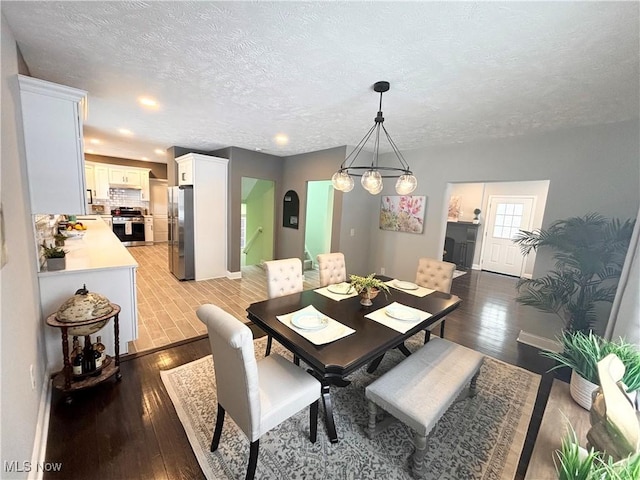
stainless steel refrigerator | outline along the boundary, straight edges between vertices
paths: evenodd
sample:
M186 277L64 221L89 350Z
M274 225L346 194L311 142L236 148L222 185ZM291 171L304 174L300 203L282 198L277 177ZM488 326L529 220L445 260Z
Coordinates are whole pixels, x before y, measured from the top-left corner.
M169 268L172 274L180 280L190 280L195 279L194 238L193 186L168 187L168 246Z

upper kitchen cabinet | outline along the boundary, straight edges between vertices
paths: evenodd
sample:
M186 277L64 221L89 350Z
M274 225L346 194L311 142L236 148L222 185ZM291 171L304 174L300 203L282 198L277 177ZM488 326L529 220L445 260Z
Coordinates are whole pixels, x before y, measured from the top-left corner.
M122 186L139 187L141 186L141 178L140 171L138 170L127 168L118 168L110 167L109 172L109 179L111 184L115 186L122 185Z
M141 185L141 200L146 201L150 201L150 193L149 174L149 170L145 170L140 173Z
M109 170L107 166L99 164L94 164L94 173L95 191L94 198L102 200L109 200Z
M76 214L86 214L86 188L82 132L82 119L87 95L86 91L60 85L26 76L18 75L20 91L31 210L33 214L61 213Z
M186 156L180 157L181 161L179 162L175 161L178 163L178 186L187 185L193 185L193 173L194 165L192 157L189 155L184 155Z

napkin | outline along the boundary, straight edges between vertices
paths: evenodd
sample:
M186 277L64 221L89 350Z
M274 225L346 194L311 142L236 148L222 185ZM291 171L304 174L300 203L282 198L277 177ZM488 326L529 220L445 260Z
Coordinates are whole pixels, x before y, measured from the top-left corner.
M311 342L316 345L321 345L329 343L355 333L356 331L331 318L326 316L317 310L314 306L310 305L300 310L292 312L288 314L275 316L278 320ZM291 318L299 312L303 312L326 317L328 320L328 324L325 328L318 330L307 330L301 329L291 324Z
M409 294L420 297L423 297L437 291L435 290L420 286L415 290L410 290L402 289L396 286L395 283L399 279L394 279L384 283L391 287Z
M405 333L416 325L432 316L430 313L401 304L397 302L393 302L392 304L365 315L365 317L375 321L384 325L401 333ZM404 320L400 320L390 317L386 312L386 308L390 307L395 308L402 308L416 312L420 319L410 321Z
M329 286L314 290L315 292L325 296L332 299L332 300L339 301L358 295L354 288L347 294L338 294L334 293L329 290ZM343 283L335 284L335 286L351 285L347 282L341 282Z

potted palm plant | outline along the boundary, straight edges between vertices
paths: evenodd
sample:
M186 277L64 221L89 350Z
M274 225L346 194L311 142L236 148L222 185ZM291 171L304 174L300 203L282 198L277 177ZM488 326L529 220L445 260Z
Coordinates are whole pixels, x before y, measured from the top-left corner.
M533 279L521 279L517 285L518 294L516 301L524 305L532 306L542 311L557 314L562 320L566 331L588 331L593 329L597 322L596 308L598 304L613 302L635 221L629 220L622 222L617 219L608 219L599 214L592 213L581 217L575 217L554 222L547 230L520 231L513 241L520 246L523 256L542 248L549 248L554 251L555 266L546 276Z
M360 303L365 306L372 306L372 299L376 297L381 290L386 293L389 292L389 287L382 280L375 278L375 272L365 277L356 275L350 275L350 282L351 284L361 297Z
M541 354L554 360L558 363L552 370L565 366L573 369L570 384L570 393L572 397L579 405L588 410L591 408L592 392L599 386L598 367L598 362L613 352L622 362L625 367L625 372L622 380L625 385L627 394L633 397L640 388L640 353L635 345L628 343L621 339L615 342L606 340L592 333L566 331L559 339L563 348L562 352L543 351Z
M43 251L43 255L46 260L47 270L51 271L56 270L61 270L65 268L66 264L66 255L67 251L62 248L53 245L47 246L44 242L42 245Z

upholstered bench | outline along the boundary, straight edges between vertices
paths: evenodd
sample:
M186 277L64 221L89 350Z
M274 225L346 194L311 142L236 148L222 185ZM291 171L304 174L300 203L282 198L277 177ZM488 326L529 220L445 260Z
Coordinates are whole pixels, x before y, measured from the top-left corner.
M423 477L427 447L427 436L439 419L462 393L466 385L470 384L467 396L474 396L477 377L484 357L480 353L441 338L433 338L424 346L366 387L365 393L369 407L369 418L368 431L371 438L389 422L376 425L377 405L415 431L415 452L413 456L413 476Z

